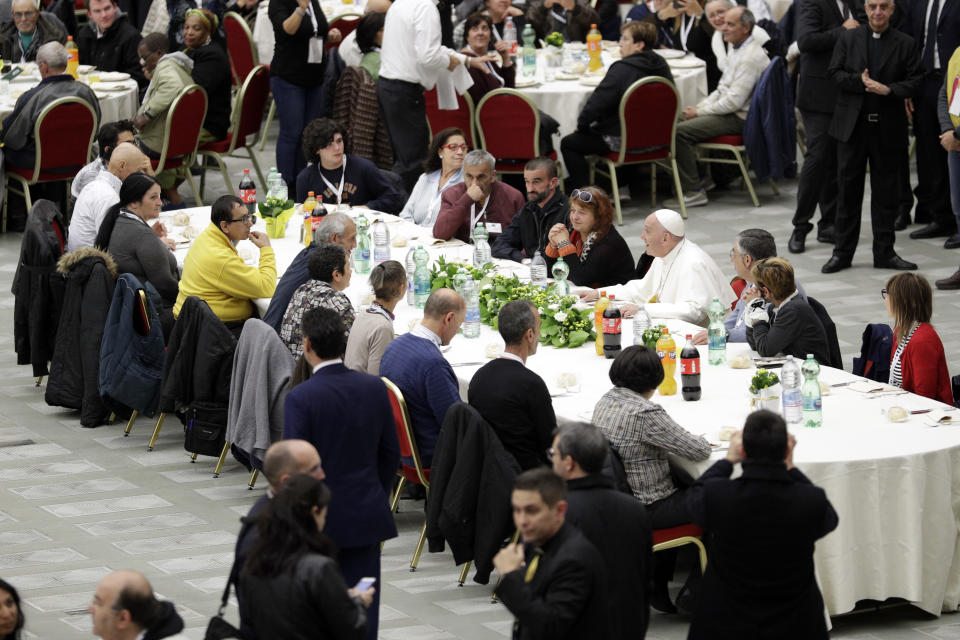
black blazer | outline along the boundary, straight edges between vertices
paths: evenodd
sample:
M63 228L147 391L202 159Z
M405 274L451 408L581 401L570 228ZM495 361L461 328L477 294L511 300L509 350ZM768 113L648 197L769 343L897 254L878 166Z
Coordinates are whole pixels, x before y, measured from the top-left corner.
M535 553L534 545L526 545L526 566L504 575L497 592L501 600L518 621L513 634L514 640L582 640L588 638L607 638L607 600L603 561L595 547L572 524L564 523L554 536L540 547L542 551L536 572L528 584L524 580L526 571Z
M940 71L944 73L951 56L960 43L960 4L943 0L939 0L940 11L937 27L937 45L940 57ZM906 18L901 26L901 30L914 38L917 48L918 57L922 56L923 37L926 26L927 0L913 0L907 5Z
M631 640L644 637L649 617L647 581L652 563L652 528L644 505L630 495L616 491L612 478L599 474L593 474L586 477L568 480L568 508L566 520L580 529L584 535L598 550L604 562L607 578L608 640Z
M885 39L884 56L870 71L871 78L890 87L891 93L886 96L877 96L879 104L879 117L878 132L890 150L906 150L907 138L902 134L906 130L907 122L903 99L914 97L918 90L921 79L919 68L919 57L912 38L893 28L889 28L881 36ZM842 35L835 48L828 70L830 76L839 88L835 109L829 133L840 142L849 141L859 118L866 94L861 77L862 72L868 67L868 40L873 36L869 26L863 25Z
M797 107L804 110L826 113L833 113L837 92L837 86L830 78L828 69L832 54L837 42L846 30L842 25L844 20L835 0L800 0L797 4L797 41L801 54L799 70L799 82L796 101ZM844 0L853 18L862 24L866 21L862 0Z
M709 559L687 640L715 640L753 638L757 640L790 638L816 640L827 638L823 600L815 579L813 558L815 541L837 528L838 517L822 489L814 486L796 467L788 472L782 462L743 461L743 476L731 481L733 465L725 459L716 462L687 491L687 506L693 522L704 529Z
M764 357L773 356L781 353L793 356L803 361L807 354L813 354L819 363L830 366L835 362L831 357L826 332L819 318L811 305L798 294L794 298L782 305L776 315L768 308L770 322L759 322L745 329L748 345Z

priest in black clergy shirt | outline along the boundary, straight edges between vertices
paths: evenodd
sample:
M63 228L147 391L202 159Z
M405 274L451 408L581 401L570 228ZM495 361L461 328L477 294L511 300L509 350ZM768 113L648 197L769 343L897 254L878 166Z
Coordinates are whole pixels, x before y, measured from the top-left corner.
M504 306L498 315L498 329L505 343L504 354L480 368L472 378L468 391L468 401L493 428L507 451L515 457L522 470L550 464L546 451L551 446L556 420L549 392L541 377L525 367L526 359L537 351L541 321L537 308L527 300L515 300Z
M345 154L345 129L337 122L328 118L318 118L309 123L303 132L303 152L309 164L298 175L296 181L297 202L303 202L311 191L326 204L342 204L354 207L361 206L387 213L398 214L404 206L406 197L373 162L358 156Z

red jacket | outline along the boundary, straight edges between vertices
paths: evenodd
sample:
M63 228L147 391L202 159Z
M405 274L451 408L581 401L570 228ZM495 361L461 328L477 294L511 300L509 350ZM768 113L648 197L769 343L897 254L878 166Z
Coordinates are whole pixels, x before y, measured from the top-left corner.
M952 405L953 399L951 383L942 343L933 327L927 323L921 323L908 343L901 356L902 388L907 391ZM891 363L897 346L894 342L891 351Z
M471 218L471 206L475 202L466 194L467 188L466 183L460 183L445 190L442 195L441 206L433 230L433 236L439 239L448 240L455 237L465 242L470 242L471 236L470 222ZM525 197L517 189L498 180L492 182L490 198L484 215L486 222L501 223L501 232L507 228L515 215L526 203ZM491 234L490 245L498 234ZM482 207L481 203L476 205L477 212Z

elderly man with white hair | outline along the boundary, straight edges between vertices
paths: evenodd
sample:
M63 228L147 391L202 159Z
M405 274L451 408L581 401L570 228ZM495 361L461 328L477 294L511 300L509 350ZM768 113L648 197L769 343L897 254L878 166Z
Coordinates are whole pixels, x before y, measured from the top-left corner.
M642 237L646 245L646 253L654 258L647 272L642 279L631 281L625 284L605 287L605 291L619 300L629 303L619 306L625 318L636 314L638 302L643 304L652 318L677 318L705 327L708 322L706 308L715 296L728 309L737 297L716 262L699 246L685 237L685 224L679 213L668 209L662 209L652 213L646 218ZM597 289L576 290L587 301L597 298Z
M488 233L494 237L502 233L525 203L525 198L517 189L496 179L495 158L485 150L475 150L466 154L463 163L463 182L446 189L442 195L441 206L432 232L435 238L447 240L455 238L469 243L472 231L478 223L484 224Z

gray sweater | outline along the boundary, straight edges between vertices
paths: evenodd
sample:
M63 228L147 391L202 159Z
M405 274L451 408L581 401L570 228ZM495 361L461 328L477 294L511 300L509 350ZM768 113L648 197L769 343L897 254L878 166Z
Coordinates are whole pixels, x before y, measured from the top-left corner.
M381 313L364 310L358 314L351 329L347 343L344 361L345 366L351 369L373 375L379 375L380 362L384 352L394 337L394 330L392 322Z
M177 298L179 275L176 257L150 227L140 219L135 220L121 214L117 219L108 247L108 252L114 257L120 273L131 273L142 282L150 282L156 289L166 305L172 307Z

